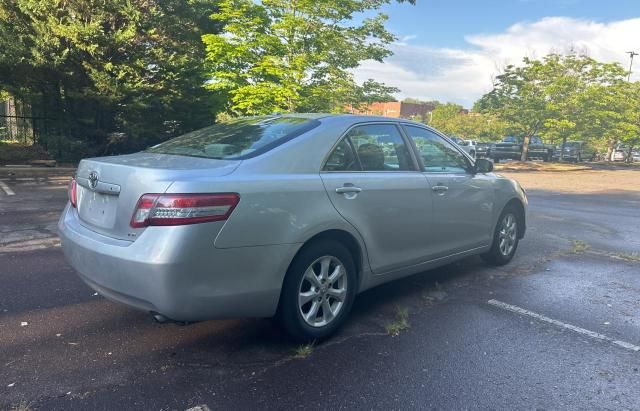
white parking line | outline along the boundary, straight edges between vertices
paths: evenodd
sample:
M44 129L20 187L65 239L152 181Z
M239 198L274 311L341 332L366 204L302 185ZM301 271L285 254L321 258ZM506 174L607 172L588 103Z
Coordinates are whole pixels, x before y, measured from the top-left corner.
M494 299L487 301L490 305L509 311L530 317L546 323L552 324L595 339L608 342L623 348L636 352L640 351L640 346L635 345L630 343L612 338L605 335L553 319L517 306L511 305Z
M0 182L0 187L7 195L11 196L15 195L15 192L5 183L1 181Z

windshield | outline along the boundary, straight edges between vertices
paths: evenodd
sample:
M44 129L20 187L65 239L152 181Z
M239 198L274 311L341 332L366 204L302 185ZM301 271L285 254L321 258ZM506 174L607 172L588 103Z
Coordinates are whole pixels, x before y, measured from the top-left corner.
M150 148L146 152L202 157L216 159L244 159L259 155L314 128L321 123L317 120L298 117L269 117L265 116L241 118L217 124L185 134Z
M508 136L503 139L504 142L515 143L520 143L520 139L521 140L519 137L512 136Z

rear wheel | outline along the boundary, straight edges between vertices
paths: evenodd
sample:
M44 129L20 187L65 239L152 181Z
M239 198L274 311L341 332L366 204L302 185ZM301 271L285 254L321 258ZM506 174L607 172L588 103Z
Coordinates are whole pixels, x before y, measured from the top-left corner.
M490 250L481 256L487 263L498 266L507 264L514 256L519 242L518 235L518 226L521 222L519 220L519 214L514 206L507 206L501 214L494 232L493 242Z
M319 340L328 337L341 326L348 315L355 298L357 284L355 266L351 255L347 248L340 243L331 241L320 241L306 246L293 261L285 277L278 312L278 320L287 333L296 340L303 341Z

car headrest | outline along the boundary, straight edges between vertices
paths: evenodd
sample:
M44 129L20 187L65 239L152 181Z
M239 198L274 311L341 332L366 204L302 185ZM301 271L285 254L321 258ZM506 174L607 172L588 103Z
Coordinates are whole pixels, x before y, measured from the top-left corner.
M358 155L363 166L364 170L373 171L384 171L384 153L381 147L377 145L368 143L362 145L358 147Z

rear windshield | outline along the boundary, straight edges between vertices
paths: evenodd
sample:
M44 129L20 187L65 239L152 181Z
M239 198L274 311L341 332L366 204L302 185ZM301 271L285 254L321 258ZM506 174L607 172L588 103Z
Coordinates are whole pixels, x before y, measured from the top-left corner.
M321 123L317 120L297 117L252 117L235 119L188 133L150 148L147 152L166 154L182 155L215 159L235 159L239 160L254 157L270 150L316 127Z
M509 136L504 138L503 142L518 143L521 141L521 137Z

